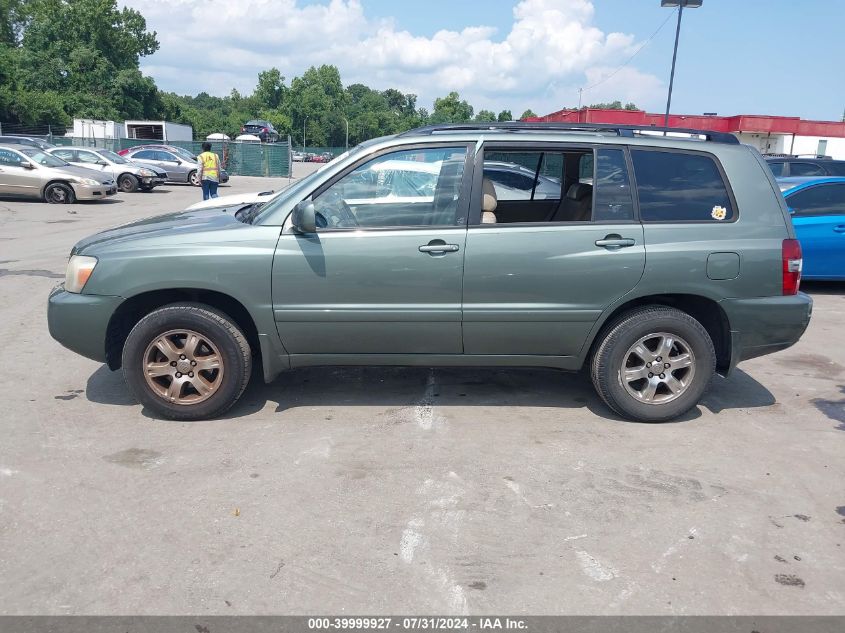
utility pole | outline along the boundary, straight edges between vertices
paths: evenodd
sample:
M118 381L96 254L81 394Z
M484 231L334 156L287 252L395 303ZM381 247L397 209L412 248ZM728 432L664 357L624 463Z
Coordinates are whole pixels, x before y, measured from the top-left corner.
M580 88L578 90L579 94L578 109L580 112L582 105L582 98L583 88L578 87Z

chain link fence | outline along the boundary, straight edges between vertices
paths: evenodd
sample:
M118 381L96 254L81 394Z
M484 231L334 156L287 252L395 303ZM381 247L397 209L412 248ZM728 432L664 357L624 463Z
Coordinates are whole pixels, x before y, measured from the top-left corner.
M211 143L213 151L219 156L224 167L231 175L270 177L291 177L291 147L289 136L287 142L267 144L263 143L213 140L205 142ZM164 141L153 139L101 138L81 138L64 136L65 129L52 126L29 126L4 124L0 123L0 136L5 134L38 138L56 145L68 146L97 147L117 152L141 145L160 145L164 144L180 147L195 155L200 154L203 141Z

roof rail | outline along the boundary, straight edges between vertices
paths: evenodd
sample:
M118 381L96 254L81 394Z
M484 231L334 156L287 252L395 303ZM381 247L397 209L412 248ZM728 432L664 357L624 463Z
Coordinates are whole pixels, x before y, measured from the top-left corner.
M413 129L399 134L398 136L427 135L443 132L472 131L539 132L552 131L614 133L622 137L647 136L662 136L667 137L671 134L680 134L706 141L730 144L739 144L738 139L731 133L685 128L592 123L527 122L517 121L505 122L451 123L429 125Z

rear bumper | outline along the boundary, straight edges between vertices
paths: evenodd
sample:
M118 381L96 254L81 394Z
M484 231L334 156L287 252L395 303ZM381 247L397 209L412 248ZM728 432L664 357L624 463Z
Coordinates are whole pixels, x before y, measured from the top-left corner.
M807 329L811 318L813 305L812 298L802 292L794 296L766 297L747 299L727 299L720 302L729 320L731 333L731 361L727 374L741 361L786 349L796 343Z
M66 292L63 285L59 285L51 292L48 302L48 326L51 336L63 346L85 357L102 362L106 362L106 332L112 315L123 300L123 297L78 294Z

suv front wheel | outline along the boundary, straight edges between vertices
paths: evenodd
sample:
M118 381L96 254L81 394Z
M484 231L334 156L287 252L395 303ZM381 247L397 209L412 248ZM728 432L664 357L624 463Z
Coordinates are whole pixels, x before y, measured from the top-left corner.
M696 405L706 390L715 370L715 353L712 341L706 329L695 319L683 311L663 306L648 306L624 314L606 331L606 335L594 352L591 362L591 377L596 390L607 405L620 416L640 421L661 422L678 417Z
M131 391L143 405L163 417L178 420L208 419L221 415L237 401L248 383L251 371L251 357L249 344L239 328L228 316L202 304L172 304L156 310L143 317L130 332L123 349L122 363L125 380Z

